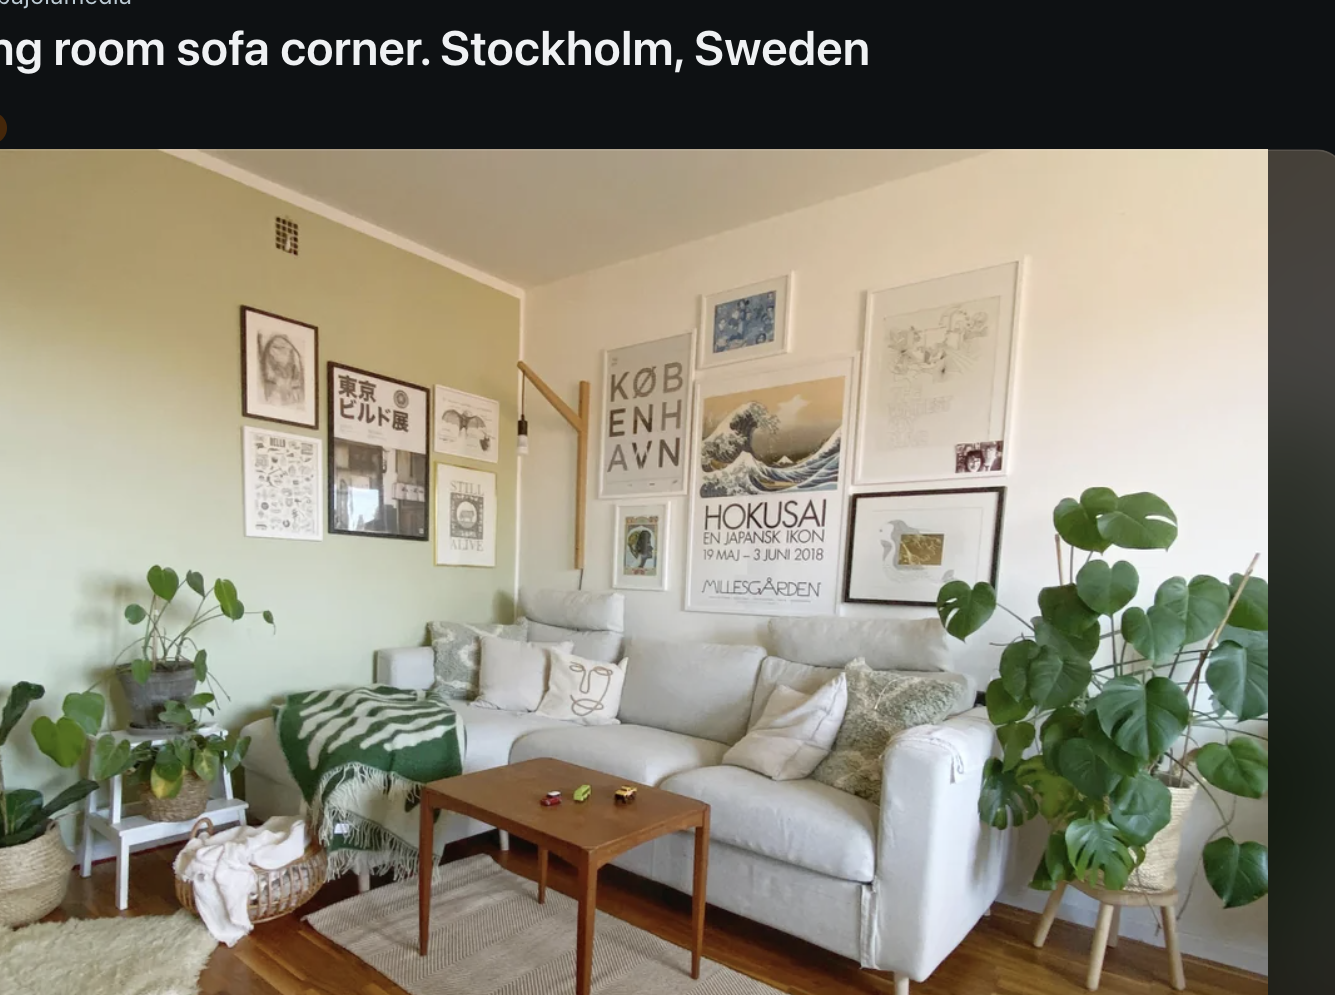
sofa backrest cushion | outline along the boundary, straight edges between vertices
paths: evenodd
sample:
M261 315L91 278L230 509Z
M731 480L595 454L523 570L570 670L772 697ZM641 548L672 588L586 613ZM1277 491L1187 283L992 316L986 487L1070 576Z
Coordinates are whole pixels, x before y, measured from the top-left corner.
M769 656L764 659L760 669L748 724L748 730L755 726L764 710L775 687L784 686L805 694L811 694L842 672L843 664L837 667L814 666L790 661L776 656ZM959 687L958 695L950 714L962 713L974 707L977 687L974 679L968 673L932 673L933 678L949 681ZM910 676L918 672L892 671Z
M638 638L627 639L627 673L619 717L623 723L649 726L730 745L735 744L747 731L753 696L764 650L757 646L712 644Z
M903 671L948 671L953 669L945 630L938 618L911 620L822 617L772 618L769 622L771 650L776 657L822 667L843 666L852 659L863 658L871 669Z
M623 637L619 631L591 631L548 624L528 619L527 624L528 638L533 641L554 642L572 642L574 654L587 659L607 663L617 663L622 659Z
M520 590L520 612L531 621L578 630L624 631L624 595L614 592L565 591L539 588Z

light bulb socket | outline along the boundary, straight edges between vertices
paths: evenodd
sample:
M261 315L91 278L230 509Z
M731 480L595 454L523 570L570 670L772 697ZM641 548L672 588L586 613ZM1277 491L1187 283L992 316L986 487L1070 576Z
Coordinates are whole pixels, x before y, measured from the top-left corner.
M516 447L518 454L522 456L528 454L528 424L526 418L521 415L518 421Z

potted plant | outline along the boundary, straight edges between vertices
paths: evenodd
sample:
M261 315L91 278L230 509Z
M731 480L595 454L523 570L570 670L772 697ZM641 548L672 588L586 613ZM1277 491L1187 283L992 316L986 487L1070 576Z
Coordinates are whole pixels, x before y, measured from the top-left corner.
M96 789L97 781L84 779L64 789L47 804L38 790L6 787L3 765L3 746L31 703L45 696L43 686L21 681L12 687L0 715L0 927L13 927L37 920L56 908L63 899L73 858L63 842L55 819ZM40 750L62 768L71 768L83 757L89 738L98 732L105 710L104 698L93 691L67 695L58 721L42 715L33 722L32 734ZM111 736L103 736L96 746L91 766L94 777L109 777L126 769L116 765L128 758L128 746L120 752Z
M186 703L195 692L198 684L207 682L221 692L210 676L206 651L197 645L192 635L200 626L221 617L236 622L248 614L259 614L272 626L275 620L271 611L246 612L232 581L220 578L209 588L198 571L187 571L184 585L200 599L189 619L178 631L169 630L165 617L183 586L175 569L154 565L146 574L152 598L147 609L136 603L127 606L123 615L131 625L144 625L144 633L117 655L114 671L131 709L130 728L141 731L169 730L173 726L161 720L159 713L168 702ZM130 663L118 662L133 650L138 654Z
M1123 559L1110 564L1103 554L1112 547L1135 550L1169 549L1178 535L1177 517L1166 502L1150 492L1119 495L1106 488L1092 488L1055 506L1058 584L1038 592L1038 615L1027 619L1003 607L1026 631L1005 646L985 698L1002 754L986 766L978 809L983 822L1003 830L1042 814L1052 830L1030 886L1048 891L1061 881L1080 881L1114 890L1158 891L1171 886L1181 821L1197 789L1211 800L1222 822L1202 852L1206 879L1227 908L1249 904L1268 892L1268 850L1260 842L1237 842L1213 789L1248 798L1262 798L1268 787L1267 737L1246 726L1266 720L1268 711L1268 585L1249 569L1224 581L1211 576L1171 577L1158 585L1150 608L1129 607L1139 588L1138 570ZM948 633L962 640L981 629L998 605L991 584L954 581L941 587L936 605ZM1076 551L1085 554L1077 571Z
M140 743L132 747L125 739L119 742L117 749L122 752L129 772L128 783L136 786L145 816L155 821L178 822L196 819L206 811L210 790L222 767L232 773L244 758L250 743L250 737L225 737L214 729L204 726L192 710L214 714L214 695L200 692L184 703L168 702L161 712L161 719L179 734L159 744Z

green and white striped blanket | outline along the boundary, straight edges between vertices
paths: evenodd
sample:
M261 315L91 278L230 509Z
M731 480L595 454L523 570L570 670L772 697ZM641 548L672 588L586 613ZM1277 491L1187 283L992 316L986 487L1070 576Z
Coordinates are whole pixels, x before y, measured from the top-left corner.
M457 715L442 696L381 686L291 694L275 711L280 748L309 808L310 825L328 852L330 877L347 871L375 873L393 872L396 879L417 874L420 785L461 773L463 747Z

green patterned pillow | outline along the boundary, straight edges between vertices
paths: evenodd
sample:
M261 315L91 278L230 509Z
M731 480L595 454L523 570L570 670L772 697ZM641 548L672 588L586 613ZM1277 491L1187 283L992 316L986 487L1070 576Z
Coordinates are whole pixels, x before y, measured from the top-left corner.
M860 658L843 668L847 678L848 702L844 720L831 751L811 775L812 779L880 805L883 757L892 737L909 727L941 722L952 713L959 693L958 684L948 679L873 670Z
M449 622L431 622L429 626L429 636L434 652L434 666L438 685L443 693L451 699L469 701L475 699L478 693L479 655L479 637L486 635L521 641L527 640L527 625L477 624Z

